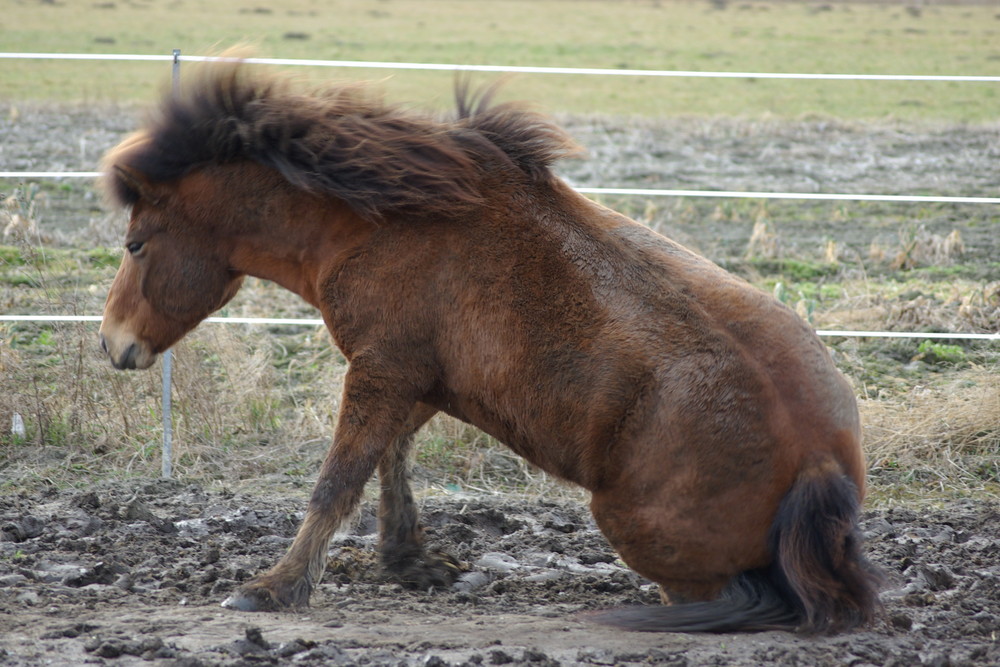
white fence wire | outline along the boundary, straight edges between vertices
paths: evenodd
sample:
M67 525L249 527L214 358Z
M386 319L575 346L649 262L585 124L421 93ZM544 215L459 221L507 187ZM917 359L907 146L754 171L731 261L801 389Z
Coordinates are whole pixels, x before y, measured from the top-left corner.
M257 58L239 58L239 61L251 64L345 68L503 73L645 77L782 79L789 80L893 81L930 82L971 82L1000 83L1000 76L960 75L911 75L811 73L739 72L682 70L659 70L489 65L336 60ZM227 58L207 56L158 55L38 53L20 53L2 52L0 59L39 59L182 62L202 62L232 60Z
M780 192L757 191L734 191L626 188L574 187L581 194L662 197L746 198L765 199L839 201L869 201L907 203L991 204L1000 204L1000 197L940 196L835 193ZM99 178L100 172L81 171L77 172L13 171L0 171L0 178L20 179L33 178L52 179L67 178Z
M853 337L954 340L1000 341L1000 333L915 332L847 330L821 330L816 330L817 335L824 337ZM325 322L319 318L269 318L247 317L208 317L202 322L224 324L273 325L322 326ZM102 321L102 316L89 315L0 315L0 322L50 322L57 323L80 322L91 322L98 323Z

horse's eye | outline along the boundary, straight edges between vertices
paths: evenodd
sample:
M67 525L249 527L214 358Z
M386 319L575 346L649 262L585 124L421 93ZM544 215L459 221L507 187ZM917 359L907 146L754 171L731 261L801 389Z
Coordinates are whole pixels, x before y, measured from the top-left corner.
M144 242L134 241L126 244L126 249L130 254L134 255L140 252L144 245Z

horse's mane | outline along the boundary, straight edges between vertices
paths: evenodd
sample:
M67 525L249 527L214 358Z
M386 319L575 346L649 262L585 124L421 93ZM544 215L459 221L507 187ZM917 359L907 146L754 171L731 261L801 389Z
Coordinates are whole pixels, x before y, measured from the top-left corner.
M501 161L534 180L551 178L550 165L557 160L579 151L568 135L545 117L514 104L490 105L491 90L477 98L463 82L455 86L459 117L448 122L386 104L362 85L343 85L309 93L296 92L290 78L259 73L238 62L219 61L202 65L180 92L166 94L139 131L105 156L103 164L108 192L119 205L133 205L139 196L112 166L129 166L153 182L168 182L204 165L249 160L277 169L290 183L307 191L334 195L367 218L379 218L394 212L456 216L486 201L480 185L484 175Z

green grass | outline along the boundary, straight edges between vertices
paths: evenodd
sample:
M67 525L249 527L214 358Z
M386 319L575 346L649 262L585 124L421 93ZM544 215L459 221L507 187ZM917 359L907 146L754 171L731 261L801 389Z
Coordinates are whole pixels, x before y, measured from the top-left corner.
M918 354L913 358L929 364L940 365L946 364L955 365L965 363L966 359L966 354L964 350L961 346L941 343L927 340L921 342L918 348Z
M75 289L81 285L111 281L121 261L121 251L116 248L93 248L89 249L61 248L38 248L22 246L0 245L0 286L24 286L39 287L43 282L48 286L59 291L63 289Z
M0 19L4 51L169 54L174 47L192 56L243 41L256 44L262 57L647 69L908 74L1000 74L1000 12L990 6L932 6L913 13L903 4L732 2L722 10L707 2L655 2L552 0L387 0L318 3L313 0L247 3L238 0L92 3L6 0ZM508 85L509 96L534 100L550 111L647 115L710 114L802 116L816 114L855 118L899 118L981 121L995 118L1000 89L994 84L781 81L520 75ZM134 102L150 100L171 71L168 63L8 60L0 66L0 101ZM313 69L307 76L330 79L383 79L391 97L426 105L449 106L452 73Z

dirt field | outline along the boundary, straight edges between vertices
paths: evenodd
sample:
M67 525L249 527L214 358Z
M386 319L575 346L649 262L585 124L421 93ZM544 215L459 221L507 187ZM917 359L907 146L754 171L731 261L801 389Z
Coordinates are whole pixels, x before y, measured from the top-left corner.
M307 611L251 615L220 609L219 604L236 585L278 557L290 541L303 505L302 498L273 497L264 490L252 494L212 493L177 481L99 484L87 491L58 491L0 499L0 655L8 665L141 664L151 660L179 665L322 664L432 665L458 664L877 665L994 665L1000 663L1000 533L1000 506L969 501L948 503L945 507L867 512L864 521L871 557L887 571L884 620L871 631L831 638L805 638L786 633L707 636L662 635L620 632L589 623L586 610L656 601L655 589L618 563L583 506L464 495L431 498L422 503L432 545L449 551L472 567L453 590L425 594L380 583L373 560L374 520L369 502L353 528L334 539L326 577Z
M95 664L240 665L351 664L396 665L518 664L815 665L1000 665L1000 506L993 501L953 500L867 511L863 519L871 559L887 571L883 621L870 631L830 638L807 638L784 633L702 636L627 633L593 625L585 612L618 605L656 602L655 588L619 564L582 504L440 491L421 500L431 544L467 562L469 571L452 591L414 592L380 582L374 560L372 502L366 503L354 527L335 538L326 577L308 610L278 614L244 614L218 606L235 586L275 561L290 542L306 501L263 486L235 494L180 481L93 481L76 491L35 484L31 493L0 496L0 663L14 666ZM997 196L1000 127L864 127L814 119L797 123L685 120L620 126L577 118L572 129L591 152L591 160L565 165L564 172L576 185L904 193ZM7 170L93 170L99 154L133 127L133 112L0 108L0 165ZM862 207L845 219L833 206L811 216L781 214L777 203L771 210L786 248L817 254L832 235L860 255L873 241L898 238L902 226L916 224L892 207ZM48 187L38 215L41 231L56 245L114 244L115 230L88 184L69 181ZM725 206L696 226L682 204L670 201L648 215L660 228L723 262L742 256L752 225L734 223ZM960 227L967 248L965 262L983 262L985 279L996 281L1000 242L994 209L927 206L912 213L931 230L942 234Z

